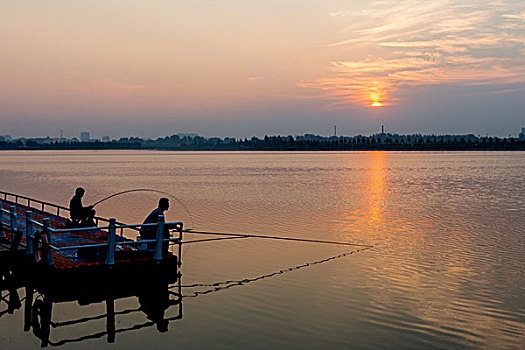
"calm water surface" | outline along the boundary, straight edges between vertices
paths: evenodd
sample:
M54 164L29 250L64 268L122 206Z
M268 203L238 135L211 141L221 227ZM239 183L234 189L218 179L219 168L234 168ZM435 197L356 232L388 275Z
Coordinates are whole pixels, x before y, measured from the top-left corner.
M357 252L357 248L305 243L245 239L188 245L183 254L182 285L245 280L226 289L198 286L183 288L183 318L169 323L169 332L161 333L154 327L132 329L148 320L142 312L117 316L117 329L130 329L117 335L113 345L104 337L93 339L81 337L105 331L105 319L51 329L51 341L82 339L63 343L62 348L88 349L95 348L159 349L170 348L323 349L525 348L525 152L346 152L322 153L214 153L127 151L16 152L0 152L0 189L66 205L76 186L86 187L85 205L114 193L132 188L151 188L171 193L172 208L166 213L169 220L183 220L187 227L202 230L241 232L346 241L375 245L372 249ZM140 223L159 199L156 193L134 193L116 197L97 206L97 214L130 223ZM39 348L40 342L32 333L23 331L23 308L10 315L0 301L0 349ZM52 321L59 322L105 313L104 303L84 305L72 302L54 305ZM116 300L116 311L139 307L136 297ZM337 258L295 270L286 269L332 257Z

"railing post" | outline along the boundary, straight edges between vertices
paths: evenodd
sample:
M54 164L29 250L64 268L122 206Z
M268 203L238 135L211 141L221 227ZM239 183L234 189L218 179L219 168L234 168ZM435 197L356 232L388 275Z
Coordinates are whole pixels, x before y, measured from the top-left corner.
M32 218L32 211L26 211L26 255L31 255L34 253L33 250L33 224L31 220Z
M22 232L18 231L16 208L15 206L11 206L10 209L10 215L11 237L11 244L10 251L13 252L17 251L20 245L20 244L22 237Z
M16 208L15 206L11 206L10 209L10 220L12 236L13 238L18 225L17 224Z
M13 204L9 209L11 210L11 231L14 237L15 232L18 228L18 226L16 222L16 208Z
M181 224L179 230L179 234L178 251L178 258L177 256L178 263L178 267L180 268L182 263L181 259L182 255L182 246L183 224Z
M116 243L116 219L114 218L110 218L109 222L108 237L108 242L106 258L105 264L110 268L115 264L114 255Z
M43 234L47 239L47 248L46 246L47 251L47 255L46 262L47 260L47 265L52 266L54 263L52 254L52 250L50 247L52 244L52 237L50 229L50 219L48 218L44 218L43 223Z
M5 239L6 237L4 230L4 213L2 209L3 209L3 205L1 199L0 201L0 239Z
M165 221L164 215L159 215L158 218L158 224L157 228L156 239L155 250L153 259L158 263L162 260L163 254L162 250L163 248L164 225L164 221Z

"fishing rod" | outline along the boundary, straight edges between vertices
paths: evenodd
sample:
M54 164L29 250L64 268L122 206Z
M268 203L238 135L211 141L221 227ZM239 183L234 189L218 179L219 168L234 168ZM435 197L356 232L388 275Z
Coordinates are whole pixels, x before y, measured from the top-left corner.
M193 226L193 219L191 213L187 207L186 207L182 201L172 194L167 192L162 191L153 189L141 188L137 189L134 189L118 192L104 198L98 201L91 205L93 207L105 201L117 196L128 193L137 192L153 192L169 196L182 206L182 207L186 212L187 213L191 223L192 228Z
M263 235L259 235L247 233L235 233L221 232L199 231L195 231L191 229L186 229L188 230L183 230L183 232L199 234L210 235L233 236L234 237L270 239L275 240L282 240L303 242L318 243L331 244L335 245L356 246L371 248L373 247L373 245L359 244L346 242L323 240L310 239L298 238L286 237Z
M115 193L100 200L91 205L93 207L107 200L120 195L133 192L154 192L167 195L172 196L172 195L162 191L151 189L145 189L142 188L138 189L134 189L123 191L116 193Z

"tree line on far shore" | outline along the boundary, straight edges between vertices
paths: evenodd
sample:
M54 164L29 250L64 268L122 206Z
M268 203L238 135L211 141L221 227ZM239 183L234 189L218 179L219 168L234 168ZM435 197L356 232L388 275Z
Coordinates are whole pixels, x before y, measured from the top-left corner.
M310 134L299 136L268 136L236 139L228 137L224 138L213 137L207 138L200 136L183 136L175 135L154 139L145 139L137 137L125 137L107 142L92 139L88 142L81 142L75 139L52 139L48 138L20 139L5 141L0 141L0 149L9 150L42 150L115 149L181 150L188 151L327 151L350 150L473 150L525 150L525 141L513 137L505 138L488 136L482 137L471 134L465 135L403 135L383 133L369 136L336 136L326 137Z

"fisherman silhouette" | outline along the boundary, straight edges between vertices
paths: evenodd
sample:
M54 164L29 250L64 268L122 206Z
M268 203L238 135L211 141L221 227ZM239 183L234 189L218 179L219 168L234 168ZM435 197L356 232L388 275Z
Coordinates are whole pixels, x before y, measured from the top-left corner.
M83 207L82 202L82 198L85 193L85 188L79 187L75 190L75 194L70 201L69 207L70 209L70 215L72 222L74 226L82 227L86 227L95 226L94 218L95 214L95 211L92 206Z
M147 217L142 224L148 224L157 223L160 215L164 215L164 212L168 210L170 206L168 198L160 198L158 208L154 209ZM141 239L145 240L156 239L157 226L142 226L140 230ZM169 230L177 227L166 224L164 227L164 232L163 239L170 238ZM169 246L167 242L164 242L163 247L163 254L167 254ZM148 243L148 249L153 249L156 243Z

